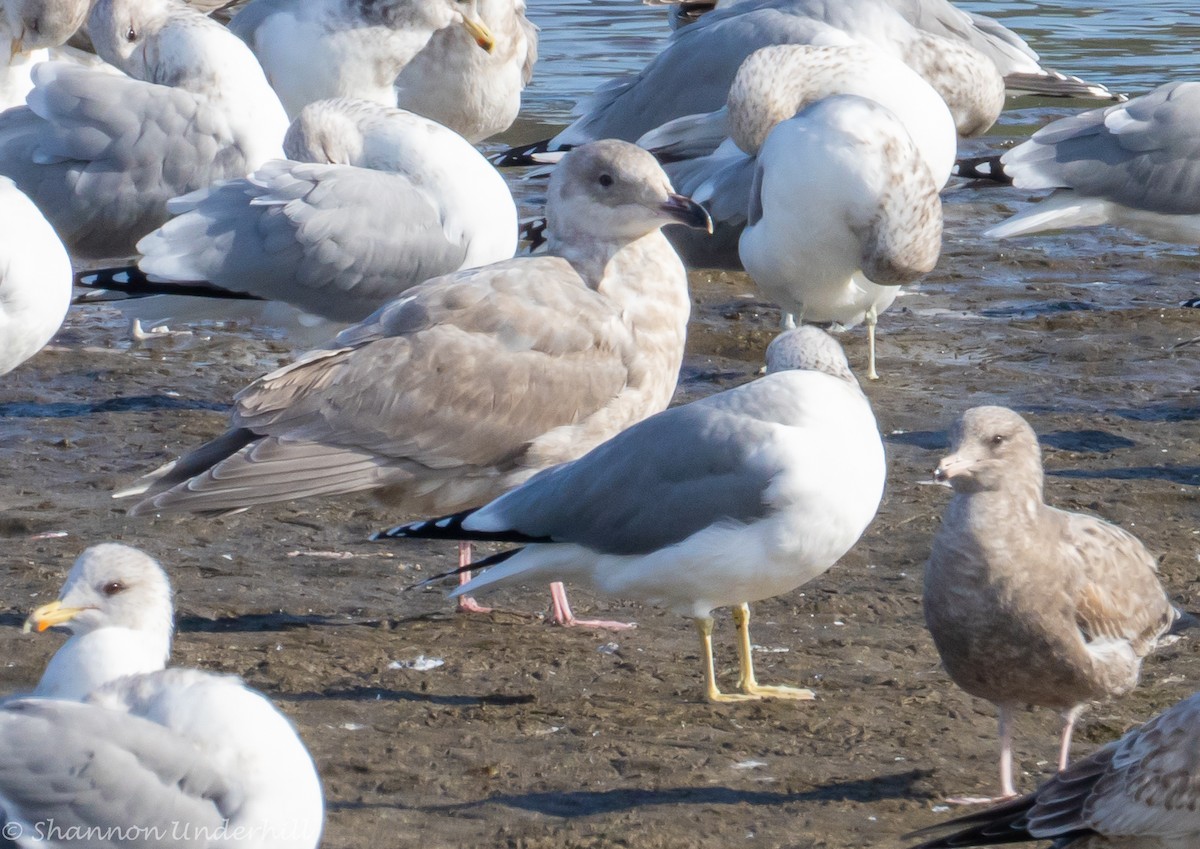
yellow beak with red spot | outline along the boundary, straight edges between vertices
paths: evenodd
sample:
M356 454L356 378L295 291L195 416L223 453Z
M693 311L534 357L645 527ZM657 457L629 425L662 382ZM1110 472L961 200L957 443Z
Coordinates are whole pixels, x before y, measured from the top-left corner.
M489 53L493 53L495 46L495 37L485 23L477 17L470 16L463 16L463 26L474 40L477 45Z
M55 600L36 609L29 615L23 626L23 632L27 633L35 629L40 633L54 626L63 624L71 620L88 608L64 606L60 600Z

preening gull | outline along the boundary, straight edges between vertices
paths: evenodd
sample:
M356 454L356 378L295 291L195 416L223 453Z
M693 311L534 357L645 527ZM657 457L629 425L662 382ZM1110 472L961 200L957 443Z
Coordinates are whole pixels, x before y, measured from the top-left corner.
M609 594L658 605L695 620L702 644L707 697L716 702L768 696L811 700L811 690L758 686L752 668L748 603L786 593L825 572L853 546L877 512L885 477L884 453L875 418L836 341L816 327L789 331L797 341L776 344L766 377L656 415L621 432L580 459L545 471L480 509L384 531L375 538L419 537L528 542L523 548L493 556L479 565L493 564L455 594L549 579L579 582ZM714 608L732 606L739 634L740 694L721 694L715 679L711 640Z
M241 845L275 849L316 849L324 821L322 792L313 761L291 723L261 694L246 687L239 679L195 670L173 669L121 678L93 692L85 702L30 698L5 701L0 707L0 815L7 847L72 846L87 849L118 846L207 847Z
M252 48L284 105L292 118L309 102L337 97L353 97L396 106L396 93L392 85L400 72L427 44L435 32L449 25L464 28L480 50L492 51L495 39L478 14L477 0L380 0L374 3L357 0L252 0L233 17L229 28Z
M1110 92L1105 86L1085 81L1042 66L1037 53L1016 33L993 18L960 9L945 0L890 0L890 5L909 22L921 30L966 43L992 60L1005 79L1006 88L1011 95L1027 94L1040 96L1119 100L1123 98ZM692 22L713 9L739 5L746 7L761 0L644 0L651 5L668 4L672 28ZM827 0L794 0L810 9L819 10ZM856 0L842 0L841 5L853 6Z
M1180 616L1160 586L1155 559L1133 535L1099 518L1049 507L1044 502L1041 456L1035 432L1018 414L1001 406L968 409L952 431L952 453L940 461L934 476L955 488L925 571L924 602L926 622L948 673L966 692L994 703L1000 712L1001 790L1004 797L1014 796L1011 747L1012 717L1018 703L1059 709L1064 721L1059 760L1059 770L1066 768L1073 725L1088 701L1128 693L1138 682L1142 660Z
M865 320L868 327L868 378L875 379L875 327L878 314L892 304L900 287L934 268L941 250L942 216L938 187L902 123L884 106L856 95L839 95L821 100L771 129L757 156L748 220L738 245L742 263L762 292L781 306L786 324L799 321L832 322L847 328Z
M1115 224L1156 239L1194 244L1200 243L1200 82L1173 82L1127 102L1058 120L1037 131L1029 140L1001 156L1002 167L1018 189L1054 189L1048 198L983 232L985 236L1004 238L1048 230Z
M5 0L0 5L0 56L6 48L8 56L0 65L0 111L24 104L26 97L33 87L32 67L51 58L49 48L64 44L81 25L86 17L90 4L89 0Z
M162 670L169 656L173 629L173 614L170 582L159 564L140 550L117 543L107 543L90 547L77 558L57 599L31 612L24 629L42 631L59 625L72 634L53 656L32 695L41 697L79 700L102 684L126 675Z
M256 381L236 396L231 431L144 479L117 496L143 495L130 514L225 511L294 498L371 490L385 503L410 513L449 512L496 497L547 466L575 458L623 428L668 406L682 359L690 303L684 266L658 229L672 220L705 227L709 219L698 205L676 194L651 155L627 143L605 140L567 155L551 177L547 207L550 237L549 255L514 259L424 282L298 361Z
M167 207L175 217L137 243L140 270L151 282L139 288L170 293L173 284L206 283L230 291L282 303L268 304L255 300L162 299L126 301L123 309L143 320L237 315L288 328L290 342L307 346L325 341L348 323L360 321L396 295L431 277L512 258L517 246L517 212L511 195L501 175L461 136L423 117L368 101L339 99L310 103L293 123L283 144L291 160L270 161L248 177L223 182L171 201ZM137 269L122 268L82 276L85 285L111 286L114 275L135 276Z
M1061 772L1025 797L918 832L924 834L956 826L966 826L952 834L928 841L913 849L949 849L1051 839L1057 849L1191 849L1200 844L1200 773L1195 756L1200 749L1200 695L1193 695Z
M0 220L5 221L5 237L0 243L0 375L7 373L41 350L57 332L70 305L72 270L69 257L53 229L34 204L8 178L0 177Z
M494 48L491 52L479 50L476 40L461 27L447 27L435 33L426 46L400 73L396 80L396 105L436 121L457 132L473 143L488 138L509 128L518 116L522 91L531 80L537 56L538 28L525 17L526 0L478 0L479 16L494 37Z
M919 30L903 18L887 0L863 0L855 4L824 3L816 10L794 0L766 0L749 6L742 4L714 11L695 24L676 31L664 49L637 75L610 81L576 106L580 117L548 143L552 150L607 136L633 140L671 120L721 108L740 65L755 50L777 44L847 45L864 44L902 60L925 78L947 103L960 133L967 135L981 133L994 123L1004 104L1003 81L992 62L968 45ZM509 161L526 161L518 149Z
M756 51L742 64L729 91L727 106L711 114L679 118L645 135L637 142L667 163L664 167L676 188L706 206L714 220L715 236L706 239L674 226L665 231L690 266L741 268L737 244L747 218L755 172L755 157L772 128L815 101L834 94L857 94L887 107L903 124L939 189L949 179L958 146L953 119L939 94L906 64L875 49L860 45L821 47L809 45L779 45Z
M221 179L243 176L270 158L279 158L288 120L252 54L220 25L176 0L99 0L89 16L89 31L100 55L134 78L62 63L43 63L33 70L36 87L29 97L29 105L0 114L0 172L8 176L40 207L75 258L130 256L138 239L167 220L166 201Z

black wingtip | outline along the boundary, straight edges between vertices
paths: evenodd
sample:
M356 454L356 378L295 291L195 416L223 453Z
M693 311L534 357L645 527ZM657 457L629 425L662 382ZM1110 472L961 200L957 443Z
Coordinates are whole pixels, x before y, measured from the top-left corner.
M546 232L547 222L545 217L539 217L519 222L519 236L521 240L527 242L531 253L546 244L547 240Z
M966 158L957 160L952 171L953 176L974 180L981 180L1008 185L1012 184L1012 177L1006 173L1001 160L1002 154L993 154L985 156Z
M76 273L74 280L76 286L90 290L122 294L127 300L162 295L201 297L226 300L264 300L256 295L223 289L205 281L174 282L156 281L149 278L141 269L135 265L100 269ZM94 299L81 296L75 302L84 303Z
M494 155L490 160L497 168L532 166L540 163L534 158L538 154L543 154L549 152L552 139L545 139L540 141L525 145L512 148ZM569 150L572 146L569 145L554 149L563 151Z
M415 522L397 526L374 533L369 539L373 541L381 541L393 539L419 539L448 540L464 542L534 543L548 543L554 541L548 537L536 537L511 529L499 531L477 531L464 528L463 523L467 518L477 512L476 508L434 519Z

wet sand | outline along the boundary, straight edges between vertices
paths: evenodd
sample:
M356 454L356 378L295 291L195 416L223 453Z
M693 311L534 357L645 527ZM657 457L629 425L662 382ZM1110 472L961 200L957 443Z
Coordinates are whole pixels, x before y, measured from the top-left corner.
M31 687L61 638L20 634L24 613L54 595L73 558L87 545L113 539L140 546L164 562L176 584L179 627L173 663L241 674L293 716L319 764L328 799L327 847L854 847L903 846L897 835L948 816L935 810L946 796L997 790L993 708L958 691L942 671L919 610L922 565L949 492L927 484L953 418L970 405L1002 402L1026 414L1044 440L1050 503L1093 512L1133 530L1161 557L1162 577L1181 606L1198 609L1200 346L1173 347L1200 333L1200 312L1178 306L1197 291L1195 251L1156 245L1111 230L998 245L979 240L979 227L1017 205L1015 192L963 190L948 195L946 248L939 268L880 320L880 380L866 387L887 440L890 479L881 511L859 545L824 577L788 595L754 606L759 680L811 686L816 702L709 705L702 701L698 650L691 623L657 610L574 592L577 612L637 621L637 630L617 634L554 628L540 614L548 599L542 586L487 597L503 611L484 617L454 616L441 588L405 593L405 586L456 561L452 545L371 545L367 534L396 520L363 497L298 502L224 518L128 519L109 492L223 429L225 407L236 388L288 358L286 344L254 340L244 329L198 328L192 336L129 343L117 313L98 307L76 310L51 348L0 381L0 435L7 470L0 494L0 529L7 567L0 603L5 693ZM696 307L679 399L694 398L753 377L779 318L741 274L692 273ZM1131 697L1091 708L1077 731L1075 753L1087 752L1189 693L1200 676L1195 636L1148 659L1142 687ZM1023 711L1017 718L1018 786L1028 789L1051 772L1059 720L1051 711ZM722 618L716 636L720 674L728 687L736 676L731 622ZM858 372L865 365L865 335L860 328L841 337ZM421 657L445 661L432 669L410 668Z

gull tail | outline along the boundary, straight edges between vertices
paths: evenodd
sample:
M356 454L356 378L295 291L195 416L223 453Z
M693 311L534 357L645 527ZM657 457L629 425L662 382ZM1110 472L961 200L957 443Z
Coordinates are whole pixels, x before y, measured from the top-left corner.
M1002 154L996 154L983 156L958 159L953 168L951 175L966 179L991 181L999 184L1012 185L1012 177L1005 172L1002 162Z
M75 277L75 285L90 290L89 294L83 295L76 299L75 303L93 302L97 300L90 292L120 293L126 299L133 299L164 295L199 297L232 300L264 300L256 296L223 289L205 281L171 282L153 280L136 266L124 266L77 273Z
M1126 95L1113 92L1103 85L1088 82L1079 78L1048 69L1043 69L1043 73L1013 73L1006 75L1004 79L1006 91L1009 95L1019 96L1023 95L1047 97L1054 97L1121 102L1128 100Z
M526 145L511 148L494 155L489 160L498 168L528 166L538 164L545 164L545 159L537 159L538 155L569 150L571 146L566 146L551 151L551 145L554 139L546 139Z

